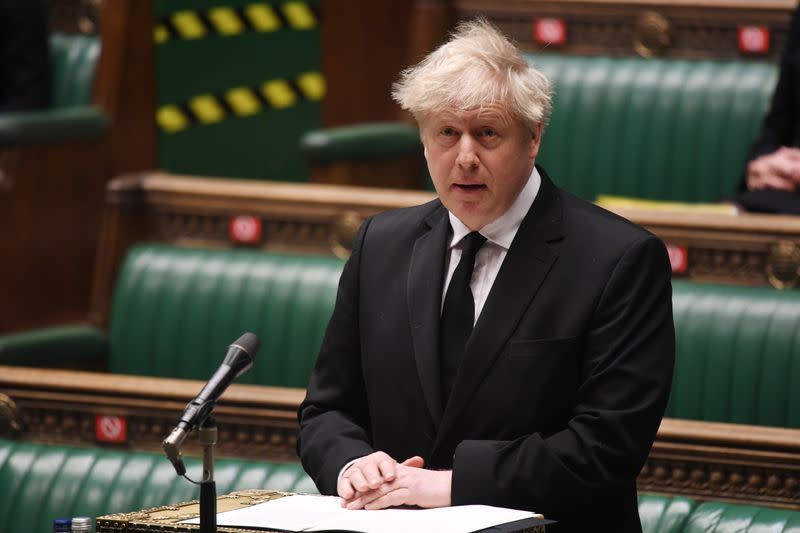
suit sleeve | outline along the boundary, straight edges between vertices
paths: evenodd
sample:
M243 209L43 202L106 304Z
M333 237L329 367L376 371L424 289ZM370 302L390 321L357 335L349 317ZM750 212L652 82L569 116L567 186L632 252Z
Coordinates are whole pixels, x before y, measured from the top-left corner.
M361 251L369 223L369 219L361 228L354 244L353 253L345 265L339 284L335 306L309 384L306 397L299 408L298 414L300 426L297 449L302 463L322 494L337 494L337 479L340 470L348 461L374 452L370 442L369 415L361 367L361 360L358 319L359 309L359 275Z
M655 237L649 236L632 244L622 256L605 284L586 334L582 357L582 374L571 418L563 429L551 435L531 434L512 441L464 440L457 446L454 458L452 500L455 505L479 503L529 509L563 509L563 505L577 505L602 495L604 490L631 486L644 463L665 410L672 378L675 345L671 297L670 268L664 244Z

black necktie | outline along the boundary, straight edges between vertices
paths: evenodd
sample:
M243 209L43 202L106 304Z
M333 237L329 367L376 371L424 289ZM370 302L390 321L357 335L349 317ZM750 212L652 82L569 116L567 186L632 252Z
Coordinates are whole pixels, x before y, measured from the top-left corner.
M444 301L440 325L440 360L441 369L440 373L442 390L443 405L447 404L458 369L461 362L467 341L473 329L475 307L473 295L470 286L476 254L487 239L477 232L472 232L463 238L462 255L450 281Z

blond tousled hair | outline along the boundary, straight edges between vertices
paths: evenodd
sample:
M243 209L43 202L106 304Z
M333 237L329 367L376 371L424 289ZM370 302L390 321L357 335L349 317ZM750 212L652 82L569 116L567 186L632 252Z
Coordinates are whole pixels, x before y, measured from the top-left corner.
M551 83L545 75L527 63L516 46L496 28L484 19L478 19L460 23L447 42L424 58L420 63L403 71L393 87L392 97L405 109L412 113L417 121L422 123L427 116L445 111L458 111L480 109L490 104L498 104L504 107L512 117L522 122L532 131L540 124L546 123L551 109L552 89Z

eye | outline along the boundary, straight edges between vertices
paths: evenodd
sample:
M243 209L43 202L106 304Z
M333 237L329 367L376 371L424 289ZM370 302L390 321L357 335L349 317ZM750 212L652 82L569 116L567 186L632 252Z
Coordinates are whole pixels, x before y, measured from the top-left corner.
M441 134L447 137L452 136L456 134L454 128L450 127L445 127L441 130Z
M496 130L493 130L495 129L488 127L486 127L481 130L481 136L491 138L496 136L497 134Z

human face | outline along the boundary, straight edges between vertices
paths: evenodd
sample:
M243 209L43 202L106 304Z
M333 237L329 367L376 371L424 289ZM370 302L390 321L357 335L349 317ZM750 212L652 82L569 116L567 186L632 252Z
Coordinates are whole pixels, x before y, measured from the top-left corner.
M533 132L518 121L513 119L498 105L492 105L479 110L447 112L426 117L421 125L426 160L436 190L444 206L474 232L488 223L498 218L509 209L525 185L532 171L539 146L542 128L540 124Z

